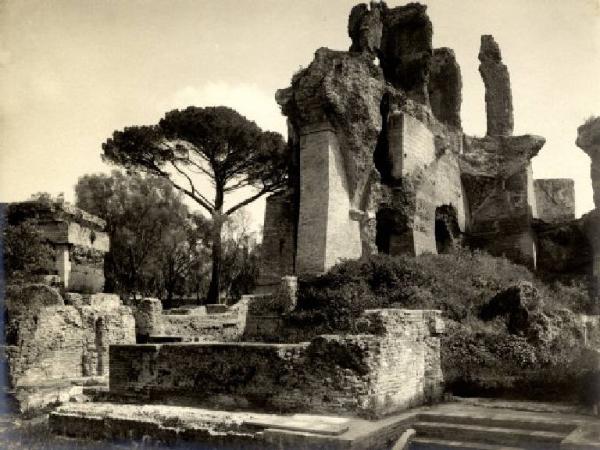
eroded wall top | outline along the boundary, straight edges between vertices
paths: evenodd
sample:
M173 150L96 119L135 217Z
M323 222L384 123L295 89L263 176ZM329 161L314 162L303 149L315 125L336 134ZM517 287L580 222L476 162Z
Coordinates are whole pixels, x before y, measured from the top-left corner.
M591 173L592 185L594 193L594 202L596 208L600 208L600 117L592 117L577 129L577 134L576 145L582 149L591 159Z

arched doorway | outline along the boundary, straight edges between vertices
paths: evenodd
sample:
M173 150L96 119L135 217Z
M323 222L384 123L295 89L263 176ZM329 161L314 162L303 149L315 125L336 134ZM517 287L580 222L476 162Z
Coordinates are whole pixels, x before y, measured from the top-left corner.
M443 205L436 208L435 213L435 236L437 253L440 254L449 253L460 244L460 229L458 224L456 208L451 205Z

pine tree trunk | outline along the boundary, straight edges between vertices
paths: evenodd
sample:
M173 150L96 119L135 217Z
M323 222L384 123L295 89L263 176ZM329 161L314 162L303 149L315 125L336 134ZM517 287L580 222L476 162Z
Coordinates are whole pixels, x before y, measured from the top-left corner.
M207 298L207 303L212 304L220 303L220 293L221 287L220 276L222 261L222 247L221 236L223 221L222 216L214 214L213 218L212 241L212 269L210 285Z

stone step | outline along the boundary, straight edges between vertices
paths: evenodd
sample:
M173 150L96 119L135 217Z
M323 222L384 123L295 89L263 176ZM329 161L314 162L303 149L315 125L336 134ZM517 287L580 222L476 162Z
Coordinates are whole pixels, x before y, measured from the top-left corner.
M492 450L524 450L523 447L510 447L503 445L489 444L477 442L469 442L453 440L449 440L417 437L412 439L409 448L411 450Z
M552 418L535 415L529 417L523 416L517 417L483 414L479 414L471 412L463 414L459 413L431 413L427 412L419 415L420 422L431 422L476 425L491 427L507 428L524 430L562 432L566 435L576 428L576 424L567 422L560 418Z
M461 440L469 442L479 442L489 444L497 444L515 446L534 447L543 448L546 450L559 447L561 441L566 437L566 433L562 432L543 431L498 427L491 427L478 425L449 423L441 422L427 422L421 421L414 424L413 428L417 431L417 437L430 438L453 439L459 436Z

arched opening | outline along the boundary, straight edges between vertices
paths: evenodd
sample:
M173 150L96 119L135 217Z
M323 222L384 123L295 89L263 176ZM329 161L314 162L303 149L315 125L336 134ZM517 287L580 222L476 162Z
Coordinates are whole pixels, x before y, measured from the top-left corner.
M460 231L458 224L456 209L450 205L443 205L435 209L435 236L437 253L440 254L448 253L452 252L455 247L459 245Z

